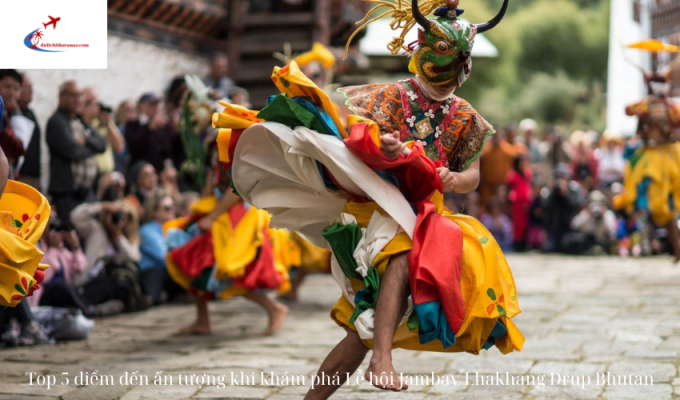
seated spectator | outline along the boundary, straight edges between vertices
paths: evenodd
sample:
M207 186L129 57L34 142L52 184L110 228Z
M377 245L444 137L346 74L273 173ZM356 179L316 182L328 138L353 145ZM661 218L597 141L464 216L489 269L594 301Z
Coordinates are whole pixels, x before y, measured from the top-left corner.
M138 212L138 215L143 216L143 205L147 195L158 188L158 176L155 168L147 162L143 161L140 161L131 166L128 182L130 183L130 192L126 199L129 203L133 205Z
M163 231L163 224L176 218L174 200L163 191L159 189L149 194L145 201L145 221L140 230L140 245L141 259L140 264L142 288L152 297L154 304L164 303L170 295L184 291L174 283L167 270L166 261L166 254L168 250Z
M600 179L600 187L604 190L610 189L613 184L616 183L622 182L625 168L625 161L623 147L620 141L613 137L607 132L605 132L604 139L606 146L598 150L599 161L598 168L598 175Z
M93 270L98 260L104 257L119 254L135 262L139 262L140 258L139 245L138 220L136 210L126 200L116 202L99 202L82 204L74 210L71 216L71 220L77 232L85 241L85 254L87 261L87 267L84 272L75 276L74 280L75 286L82 286L98 272Z
M481 219L482 224L488 229L503 251L507 252L512 250L513 244L513 227L512 222L508 216L502 212L501 202L498 198L492 197L489 201L487 208L488 211L482 214Z
M28 301L31 306L37 306L41 303L41 299L56 283L62 283L70 285L74 276L85 271L87 262L80 245L80 241L75 231L64 230L65 226L56 218L56 214L52 213L50 217L50 222L44 231L42 239L38 243L38 247L44 254L41 262L50 266L45 272L45 276L41 284L41 290L36 291L33 296L29 297ZM50 305L48 301L42 305ZM46 297L50 298L49 292Z
M74 280L87 269L87 260L80 247L80 242L77 235L74 231L65 231L63 225L54 218L46 229L43 238L39 244L45 251L42 262L51 266L46 272L45 280L41 284L41 289L33 295L40 301L35 305L79 309L88 318L109 316L122 312L123 306L121 302L110 298L102 290L102 286L91 280L81 287L74 286Z
M121 173L116 171L116 172L103 174L99 179L96 197L97 201L111 202L123 199L125 197L126 183L125 179Z
M159 182L159 177L154 167L151 164L141 161L132 166L129 178L130 186L130 193L126 198L136 209L141 219L144 219L144 203L147 195L157 189ZM161 174L160 178L160 182L164 191L176 201L180 196L177 181L177 171L171 163L167 163L166 167Z
M554 182L550 193L547 199L543 214L546 231L546 240L544 244L544 250L548 252L565 252L565 247L564 240L565 235L571 231L571 222L575 215L579 212L584 199L584 195L583 191L578 183L571 180L571 170L564 164L559 164L554 172Z
M194 202L200 199L200 194L196 192L185 192L180 194L179 202L178 200L177 205L177 217L188 217L191 213L191 207Z
M581 234L580 238L583 242L575 246L579 249L578 253L590 252L594 252L598 254L605 254L609 253L616 237L616 216L613 211L609 210L606 203L606 198L602 192L598 191L592 191L588 197L588 205L575 216L571 223L571 228L576 232Z

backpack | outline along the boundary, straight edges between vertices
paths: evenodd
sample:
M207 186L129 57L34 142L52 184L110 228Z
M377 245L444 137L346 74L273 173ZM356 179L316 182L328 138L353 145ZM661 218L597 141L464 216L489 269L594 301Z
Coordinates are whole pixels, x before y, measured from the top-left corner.
M113 298L119 300L125 304L125 312L131 312L140 311L148 308L148 302L145 298L141 287L140 278L140 271L137 265L131 260L125 256L118 254L102 258L104 268L101 274L105 274L111 286Z

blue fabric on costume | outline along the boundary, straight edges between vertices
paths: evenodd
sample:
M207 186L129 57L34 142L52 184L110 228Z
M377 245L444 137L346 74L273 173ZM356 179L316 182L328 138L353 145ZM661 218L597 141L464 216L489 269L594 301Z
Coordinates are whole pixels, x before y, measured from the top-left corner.
M638 186L638 196L636 202L636 209L649 211L648 189L651 183L651 178L645 178Z
M343 140L343 139L337 126L334 121L330 116L323 108L312 102L312 100L308 97L298 96L291 99L295 102L314 114L329 132L332 132L338 139Z
M2 129L3 122L4 116L4 101L2 97L0 95L0 129Z
M426 344L436 339L440 340L445 350L456 343L456 336L449 326L440 301L432 301L426 303L415 305L415 311L419 325L419 334L420 344Z
M194 238L194 235L184 230L178 229L170 229L167 233L165 240L167 246L169 250L171 250L183 246Z
M505 325L499 320L494 327L490 335L485 343L483 347L486 351L490 348L495 345L495 340L505 336L507 333L507 329Z

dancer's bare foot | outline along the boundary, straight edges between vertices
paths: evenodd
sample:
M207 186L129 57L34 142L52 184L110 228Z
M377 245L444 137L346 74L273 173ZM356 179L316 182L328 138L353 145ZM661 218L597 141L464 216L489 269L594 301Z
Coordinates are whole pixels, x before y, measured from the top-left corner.
M293 302L297 302L298 300L298 295L297 291L291 290L277 297L280 299L286 301Z
M212 331L211 327L195 322L183 328L174 334L174 336L184 336L199 335L203 336L212 335Z
M408 389L408 385L399 378L399 375L394 368L391 361L382 361L385 359L374 360L373 357L365 374L365 379L371 383L374 386L380 389L386 390L399 391Z
M288 307L279 303L275 303L268 311L269 323L267 330L263 333L266 335L271 335L278 331L283 323L289 311Z

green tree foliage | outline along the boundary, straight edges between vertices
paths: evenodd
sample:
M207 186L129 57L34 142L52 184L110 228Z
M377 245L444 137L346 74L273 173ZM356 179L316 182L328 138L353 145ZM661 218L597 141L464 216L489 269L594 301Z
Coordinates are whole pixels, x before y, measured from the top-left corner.
M470 99L480 112L496 124L516 121L529 116L545 124L555 124L570 128L602 128L604 124L604 97L607 72L609 19L609 0L523 0L511 2L509 14L500 26L486 34L500 52L498 59L475 60L472 80L460 90L459 95ZM486 0L473 3L468 2L460 6L466 9L465 17L475 23L492 17L502 4L502 0Z

